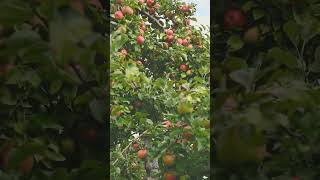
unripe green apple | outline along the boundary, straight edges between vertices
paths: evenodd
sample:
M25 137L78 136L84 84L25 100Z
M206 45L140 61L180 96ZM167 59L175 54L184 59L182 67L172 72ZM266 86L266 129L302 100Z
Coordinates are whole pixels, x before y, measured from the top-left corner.
M260 33L258 27L254 26L256 27L252 27L245 32L244 35L243 40L244 38L244 42L249 43L256 43L259 39Z

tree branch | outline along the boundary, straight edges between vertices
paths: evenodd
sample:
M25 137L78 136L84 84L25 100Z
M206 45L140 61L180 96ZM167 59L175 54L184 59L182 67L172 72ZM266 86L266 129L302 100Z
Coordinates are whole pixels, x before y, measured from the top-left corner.
M139 12L144 15L148 17L149 18L161 28L161 30L164 30L164 28L159 21L159 20L154 17L148 13L144 11L140 10Z

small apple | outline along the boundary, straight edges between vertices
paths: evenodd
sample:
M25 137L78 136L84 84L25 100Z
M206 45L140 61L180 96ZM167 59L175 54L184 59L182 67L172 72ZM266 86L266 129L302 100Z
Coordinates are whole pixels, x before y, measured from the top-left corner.
M114 16L116 20L120 20L124 18L124 16L122 12L120 11L116 11L114 14Z
M23 174L27 174L30 173L33 167L34 161L33 156L28 156L28 157L24 159L24 160L19 163L19 168L20 172L25 173Z
M0 76L4 76L8 75L14 66L13 64L9 63L5 64L0 65Z
M168 9L165 13L166 18L167 17L171 17L172 15L172 14Z
M180 70L184 72L186 72L188 69L189 71L189 69L188 65L184 64L181 64L179 67Z
M174 173L172 172L165 172L164 175L164 179L167 180L176 180L176 177Z
M182 41L182 45L185 46L189 45L188 44L188 40L187 39L183 39Z
M130 16L134 14L134 13L133 9L129 6L124 6L122 9L122 13L125 15L129 15Z
M256 43L259 39L260 33L258 27L254 26L256 27L252 27L247 30L244 34L244 37L243 38L246 43Z
M127 31L126 27L121 25L121 26L118 27L117 31L121 32L122 33L126 33Z
M172 166L174 164L175 160L175 156L171 154L165 154L162 159L164 164L164 165L168 166Z
M187 48L192 49L193 47L192 43L191 45L190 43L187 47Z
M298 176L294 176L290 179L293 180L300 180L302 179Z
M190 9L190 7L186 4L185 4L181 6L180 9L180 10L184 12L188 12Z
M191 24L191 20L189 19L185 19L184 22L185 25L187 26Z
M238 27L242 27L244 26L246 22L246 18L243 12L239 9L229 9L224 15L224 24L225 28L230 29Z
M172 35L167 35L166 40L167 43L170 43L174 40L174 36Z
M138 158L143 159L145 159L147 156L147 150L143 149L141 151L140 149L137 153Z
M182 45L183 41L181 38L178 38L176 41L177 44Z
M192 75L192 70L187 70L186 73L188 75Z
M153 5L154 1L155 0L147 0L146 2L149 7L151 7Z
M134 150L139 150L139 144L137 143L133 143L133 145L132 145Z
M145 40L143 36L139 35L136 40L137 40L137 44L141 45L144 44L144 43Z
M169 29L167 29L166 32L167 35L173 35L174 34L173 30Z
M98 134L96 129L94 128L89 128L87 129L83 132L82 136L86 141L93 142L97 141L98 137Z

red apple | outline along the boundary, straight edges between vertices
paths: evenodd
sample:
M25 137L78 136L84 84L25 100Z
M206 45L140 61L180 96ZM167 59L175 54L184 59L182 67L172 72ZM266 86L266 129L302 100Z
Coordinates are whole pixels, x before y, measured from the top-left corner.
M176 180L176 177L173 172L165 172L164 175L164 179L167 180Z
M180 7L180 10L184 12L188 12L190 9L188 5L186 4L184 4L184 5Z
M154 1L155 0L147 0L147 2L146 2L149 7L151 7L153 5Z
M139 35L136 40L138 41L136 42L140 45L142 45L143 44L145 40L143 36Z
M185 18L184 23L186 26L191 24L191 20L190 19L186 19Z
M174 125L170 122L172 121L167 120L162 123L163 125L163 127L168 128L172 127Z
M147 157L147 150L143 149L141 151L140 149L137 153L138 158L143 159Z
M115 19L120 20L124 18L124 16L122 12L121 11L117 11L114 13Z
M132 8L128 6L124 6L122 9L122 13L126 15L126 14L130 16L134 14L134 12Z
M22 161L20 162L19 167L20 172L25 173L23 174L28 174L32 170L34 162L33 156L30 156L28 157Z
M188 65L184 64L181 64L179 68L181 71L185 72L189 69Z
M192 43L191 45L190 43L187 47L190 49L194 48L193 47Z
M174 33L171 29L167 29L166 32L167 35L173 35Z
M185 46L189 45L188 44L188 40L187 39L183 39L182 41L182 45Z
M230 29L238 27L242 27L244 26L246 22L246 18L243 12L239 9L229 9L224 15L224 24L225 28Z
M139 148L139 144L137 143L133 143L133 148L136 150L140 149Z
M182 45L183 41L181 38L178 38L176 41L177 44Z
M167 35L166 40L167 43L170 43L174 40L174 36L172 35Z

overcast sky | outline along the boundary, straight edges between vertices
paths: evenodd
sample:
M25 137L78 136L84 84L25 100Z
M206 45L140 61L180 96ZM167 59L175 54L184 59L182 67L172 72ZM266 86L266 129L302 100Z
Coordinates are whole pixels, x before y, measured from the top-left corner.
M197 23L196 24L210 25L210 0L183 0L188 3L193 3L197 4L196 7L196 13L195 15L197 19Z

